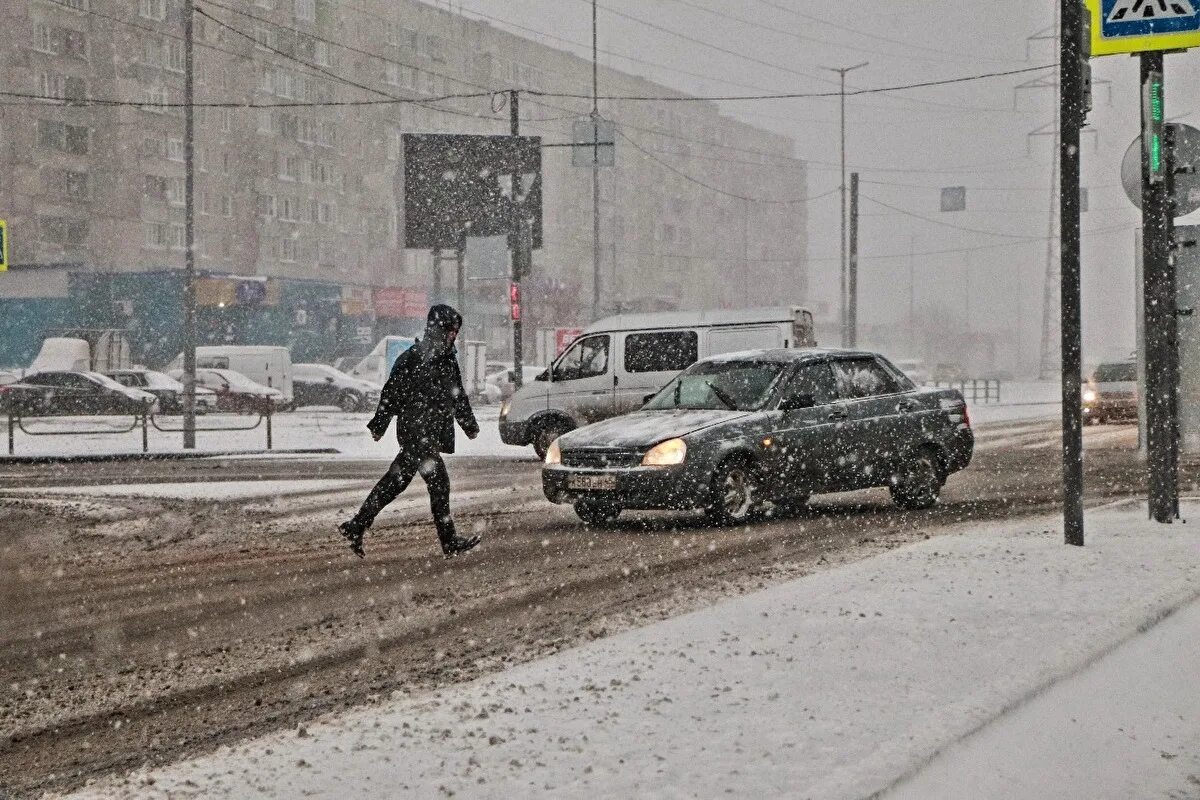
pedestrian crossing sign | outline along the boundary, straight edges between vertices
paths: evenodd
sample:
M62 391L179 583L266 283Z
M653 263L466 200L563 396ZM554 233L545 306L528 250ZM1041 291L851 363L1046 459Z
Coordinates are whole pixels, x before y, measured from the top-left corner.
M1156 51L1177 50L1200 47L1200 0L1084 0L1087 12L1090 16L1091 40L1091 56L1098 56Z

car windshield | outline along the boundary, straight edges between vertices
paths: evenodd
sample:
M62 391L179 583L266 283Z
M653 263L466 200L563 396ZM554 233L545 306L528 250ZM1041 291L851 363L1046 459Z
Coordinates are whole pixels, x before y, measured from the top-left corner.
M712 361L697 363L673 380L643 407L647 410L665 410L681 408L696 409L749 411L761 408L767 401L784 368L783 363L764 361Z
M1093 378L1096 382L1132 382L1137 380L1136 363L1130 362L1122 363L1108 363L1099 365L1095 371Z

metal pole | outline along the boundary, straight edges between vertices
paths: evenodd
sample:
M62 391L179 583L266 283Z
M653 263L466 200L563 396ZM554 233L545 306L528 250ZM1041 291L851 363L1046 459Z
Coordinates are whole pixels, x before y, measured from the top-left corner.
M915 235L910 237L909 278L909 287L908 326L910 358L917 358L915 339L915 245L916 239Z
M521 306L520 313L513 321L513 335L514 387L519 390L523 385L523 339L522 318L524 314L524 300L520 290L522 271L525 267L524 236L524 208L523 203L519 205L514 204L513 227L512 279L517 291L517 296ZM516 89L509 93L510 109L510 134L514 137L520 136L519 93ZM513 178L513 195L514 199L518 196L520 179L520 175L514 171Z
M1060 64L1059 155L1060 165L1061 305L1062 423L1064 540L1067 545L1084 545L1082 421L1080 194L1080 129L1084 123L1081 33L1083 29L1082 4L1077 0L1061 0Z
M185 260L183 295L184 312L183 349L183 376L184 394L183 447L188 450L196 447L195 394L196 310L194 241L194 190L195 186L194 163L194 0L184 0L184 111L185 121L184 144L185 180Z
M846 142L845 93L847 73L865 66L870 62L864 62L850 67L834 68L825 67L826 70L838 73L840 80L839 98L840 102L840 131L841 175L840 188L841 210L840 254L839 300L839 321L842 347L848 346L847 274L848 270L847 255L847 201Z
M1142 127L1145 144L1142 151L1143 233L1143 310L1146 359L1146 416L1148 464L1148 501L1150 517L1160 523L1171 523L1175 510L1173 478L1174 427L1172 420L1171 325L1174 314L1173 279L1170 248L1171 214L1165 166L1152 160L1162 158L1162 136L1165 117L1165 106L1162 52L1141 53Z
M592 97L593 101L591 115L593 126L593 161L592 166L593 214L593 306L592 313L593 319L598 319L600 315L602 281L601 274L600 217L600 176L598 154L599 121L598 100L598 43L597 20L597 0L592 0Z
M748 308L750 304L749 295L749 285L750 281L748 245L748 224L750 208L750 204L748 199L743 199L742 233L742 286L743 306Z
M859 212L859 172L851 173L850 192L849 243L848 260L848 303L847 326L848 331L847 342L848 346L852 348L857 347L858 291L858 234Z
M465 250L467 234L464 230L460 235L458 244L456 248L456 300L459 312L465 319L467 314L467 306L465 288Z
M442 252L440 247L432 251L433 266L432 287L432 303L438 303L442 302Z

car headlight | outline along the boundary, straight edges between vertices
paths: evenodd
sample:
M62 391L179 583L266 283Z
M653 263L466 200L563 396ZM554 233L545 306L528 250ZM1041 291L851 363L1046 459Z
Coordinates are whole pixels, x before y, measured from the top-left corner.
M560 447L557 441L552 442L547 451L545 459L545 464L550 465L561 465L562 461L562 456Z
M643 466L670 466L682 464L686 458L687 444L681 439L672 439L663 442L650 449L644 456L641 462Z
M1097 399L1096 391L1089 389L1083 391L1082 397L1083 401L1088 403L1093 402Z

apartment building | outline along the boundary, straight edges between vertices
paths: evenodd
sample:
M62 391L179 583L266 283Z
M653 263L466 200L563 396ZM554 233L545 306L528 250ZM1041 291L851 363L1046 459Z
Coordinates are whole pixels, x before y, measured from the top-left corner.
M456 298L455 263L445 258L436 277L434 254L403 249L403 134L408 132L509 133L506 89L521 89L522 132L551 145L568 144L577 121L589 119L590 98L535 95L587 95L592 64L559 49L414 0L195 0L195 207L200 331L203 340L290 344L298 357L328 359L360 349L384 333L413 331L435 292L467 310L471 334L504 351L508 338L506 280L465 266L466 297ZM178 350L184 238L183 4L181 0L17 0L7 18L0 61L0 174L0 218L8 219L13 269L0 276L0 363L21 361L46 329L62 325L127 328L146 363L162 361ZM766 201L804 197L807 173L790 140L725 116L711 102L601 102L601 114L617 124L616 166L600 169L601 311L699 308L804 301L806 291L806 206ZM525 289L527 320L531 326L578 324L593 314L592 169L572 166L571 147L543 149L544 243ZM599 72L603 95L682 96L670 88L606 67Z

